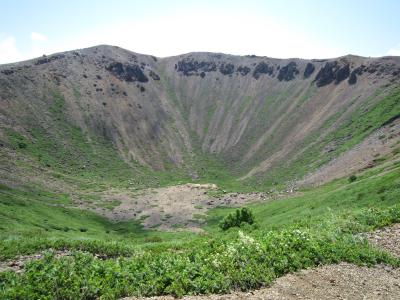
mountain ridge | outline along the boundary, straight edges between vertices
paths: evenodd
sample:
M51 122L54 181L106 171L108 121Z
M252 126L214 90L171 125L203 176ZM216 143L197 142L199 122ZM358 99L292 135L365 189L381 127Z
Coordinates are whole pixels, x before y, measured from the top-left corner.
M283 58L267 56L268 55L242 54L233 54L222 52L198 51L192 51L178 54L174 55L164 56L159 56L147 53L136 52L116 45L106 44L99 44L97 45L81 48L62 51L56 51L48 54L44 54L40 56L13 62L9 62L0 64L0 66L5 66L10 65L21 64L33 61L41 57L45 57L60 54L83 51L98 48L117 48L135 54L145 56L151 56L161 60L171 58L184 56L188 55L205 54L214 54L227 56L240 57L250 57L271 59L280 60L294 60L317 61L322 61L331 60L349 57L350 58L352 57L366 59L396 58L400 56L393 55L373 56L364 56L351 53L336 57L311 58L293 57Z
M100 138L110 143L109 149L115 148L118 156L131 166L164 171L178 168L195 179L203 176L199 173L207 172L198 160L219 160L230 176L265 183L269 185L299 178L343 152L342 146L353 142L354 136L332 136L361 108L370 110L392 94L398 85L400 74L400 57L366 58L352 55L329 59L279 59L255 56L239 56L207 52L197 52L162 58L135 53L115 46L95 46L88 48L59 53L14 64L0 65L0 116L2 120L1 136L8 149L12 143L4 132L10 129L22 135L35 148L35 137L28 132L31 127L40 128L42 135L65 142L57 148L79 153L79 146L73 146L74 140L66 141L62 133L65 126L79 129L82 141ZM367 125L357 133L364 138L381 124ZM381 118L394 117L398 108L394 100L394 108ZM53 129L43 128L42 123L50 124ZM25 149L16 149L18 152L30 152ZM292 174L283 174L290 169ZM327 153L323 147L331 148Z

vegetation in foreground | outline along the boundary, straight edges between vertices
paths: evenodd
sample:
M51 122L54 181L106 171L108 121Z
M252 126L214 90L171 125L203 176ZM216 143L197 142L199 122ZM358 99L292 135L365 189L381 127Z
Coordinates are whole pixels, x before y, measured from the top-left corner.
M92 254L76 251L70 256L58 258L52 252L48 252L42 259L28 263L24 273L5 272L1 273L0 287L3 298L11 298L32 299L46 297L61 299L92 299L97 298L112 299L129 295L146 296L168 294L179 296L186 294L221 293L234 289L246 290L268 284L274 279L286 273L318 265L343 261L359 264L372 265L378 263L384 263L400 267L400 261L386 253L372 248L363 240L354 237L350 233L364 226L378 226L400 221L400 207L396 206L389 209L364 211L361 216L356 214L345 227L336 227L334 222L316 230L308 228L286 229L279 231L269 231L257 230L250 232L232 232L226 237L213 238L206 240L200 239L184 250L176 251L172 248L163 252L145 251L136 251L129 257L102 260Z
M345 178L316 189L306 191L296 197L251 206L258 226L244 225L223 231L217 227L220 220L228 214L230 209L216 209L210 213L208 225L204 234L173 233L149 232L142 230L138 224L109 224L101 218L94 215L72 214L72 209L52 207L53 216L58 216L58 220L50 219L61 227L70 223L70 230L45 229L27 230L34 227L23 217L13 221L22 227L14 229L7 225L27 206L14 201L8 201L5 195L22 198L15 190L3 187L1 191L2 217L8 212L6 223L2 223L2 240L0 245L3 260L20 254L34 253L40 250L49 249L43 258L27 263L24 273L0 272L0 298L33 299L37 298L86 299L102 298L111 299L131 295L146 296L168 294L179 296L186 294L222 293L234 289L246 290L269 284L276 278L286 273L318 265L343 261L366 265L381 263L400 266L399 260L382 251L373 248L365 241L353 234L400 222L400 208L398 201L400 194L399 167L396 162L357 175L357 180L351 183ZM30 212L36 215L36 222L40 224L41 209L48 206L42 198ZM57 249L72 249L72 255L58 258L53 252ZM85 221L87 225L87 231L78 230Z

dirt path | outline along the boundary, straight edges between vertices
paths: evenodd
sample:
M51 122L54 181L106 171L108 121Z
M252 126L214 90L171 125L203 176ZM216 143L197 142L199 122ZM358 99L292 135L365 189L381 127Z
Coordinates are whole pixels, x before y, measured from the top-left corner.
M388 266L380 265L370 268L357 266L345 263L334 265L329 265L301 271L294 274L289 274L277 279L271 287L261 289L245 293L241 292L236 292L225 295L193 296L182 298L188 300L207 300L256 299L268 299L272 300L285 299L293 300L296 299L400 299L400 268L394 269ZM400 257L400 224L397 224L371 233L363 234L371 243L388 251L399 257ZM147 300L171 300L174 298L168 296L164 297L159 297L147 298ZM125 298L133 300L134 298Z

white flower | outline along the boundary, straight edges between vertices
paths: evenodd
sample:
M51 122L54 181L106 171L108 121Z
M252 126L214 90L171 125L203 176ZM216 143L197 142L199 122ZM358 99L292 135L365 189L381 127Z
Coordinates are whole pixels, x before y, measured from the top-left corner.
M239 237L242 243L245 244L254 244L255 242L254 238L251 237L246 235L241 231L239 231Z

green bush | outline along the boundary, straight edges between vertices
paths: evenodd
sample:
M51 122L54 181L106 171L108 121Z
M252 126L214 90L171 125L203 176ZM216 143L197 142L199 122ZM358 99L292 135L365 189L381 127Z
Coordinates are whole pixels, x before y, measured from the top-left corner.
M222 230L226 230L232 227L239 227L243 224L245 223L250 224L250 225L254 223L254 217L252 212L250 209L243 207L245 208L238 209L233 213L231 213L224 218L219 225Z
M348 180L350 183L356 181L357 180L357 176L353 174L354 175L349 176Z
M18 144L18 148L21 149L26 149L27 147L27 143L23 142L24 141L19 141Z

